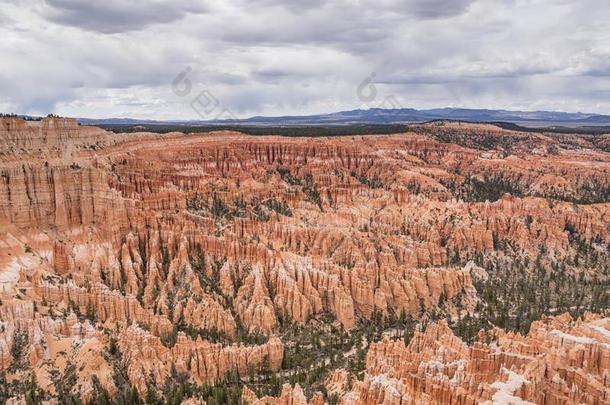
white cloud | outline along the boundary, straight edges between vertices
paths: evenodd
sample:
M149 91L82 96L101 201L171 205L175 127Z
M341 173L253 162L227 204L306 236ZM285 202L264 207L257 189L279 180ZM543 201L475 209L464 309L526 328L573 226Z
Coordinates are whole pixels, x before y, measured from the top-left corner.
M101 2L70 0L13 0L0 4L0 106L13 112L39 114L50 112L87 117L125 116L167 119L198 118L188 104L204 88L238 116L316 113L362 107L355 89L373 71L380 95L395 95L404 106L419 108L450 106L495 108L553 109L610 113L610 26L610 11L605 0L431 0L353 0L288 2L273 0L180 1L156 0L151 2L108 0ZM178 97L171 90L172 79L189 65L193 91L188 97Z

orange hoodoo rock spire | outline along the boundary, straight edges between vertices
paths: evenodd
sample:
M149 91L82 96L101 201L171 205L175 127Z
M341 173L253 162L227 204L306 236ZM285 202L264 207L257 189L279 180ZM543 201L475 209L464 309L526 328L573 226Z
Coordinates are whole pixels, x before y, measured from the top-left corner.
M134 396L170 395L168 387L179 387L195 400L214 397L257 404L341 404L610 403L609 277L610 247L610 151L606 136L516 132L485 125L443 123L414 126L413 131L392 135L315 138L252 136L230 131L201 134L115 134L59 117L27 122L18 118L0 118L0 378L6 378L7 397L24 398L26 387L8 383L34 380L45 394L57 400L60 381L74 395L88 400L132 391Z

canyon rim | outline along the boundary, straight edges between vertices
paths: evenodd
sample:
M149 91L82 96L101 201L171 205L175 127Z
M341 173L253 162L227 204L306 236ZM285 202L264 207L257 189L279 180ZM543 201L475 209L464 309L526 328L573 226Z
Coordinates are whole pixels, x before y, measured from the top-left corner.
M54 116L37 120L0 117L0 400L4 403L72 403L417 404L610 404L610 136L512 130L489 124L442 121L410 125L392 134L308 137L256 136L234 131L199 133L113 132Z

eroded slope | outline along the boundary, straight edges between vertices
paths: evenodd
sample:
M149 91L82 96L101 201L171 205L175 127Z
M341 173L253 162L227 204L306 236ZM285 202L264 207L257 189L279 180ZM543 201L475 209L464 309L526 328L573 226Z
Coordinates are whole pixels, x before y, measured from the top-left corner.
M527 380L508 394L541 404L544 400L602 403L608 400L608 378L582 362L542 377L502 353L538 340L548 355L536 355L537 367L553 367L556 357L572 351L570 338L546 345L537 322L545 314L596 312L597 340L606 338L607 325L610 229L610 155L597 147L598 140L577 136L515 133L488 126L451 123L431 124L401 135L328 138L253 137L231 132L195 135L112 134L55 117L38 123L3 118L0 127L0 278L1 300L0 364L8 381L13 381L8 395L31 392L34 385L61 400L71 395L96 402L102 396L178 395L170 387L189 387L179 395L229 401L242 397L251 402L264 395L324 401L408 403L494 400L514 378ZM323 382L341 375L329 371L343 367L350 383L332 392ZM445 368L433 373L416 371L432 357ZM570 320L557 327L555 336L569 335L590 317L573 327ZM600 340L595 356L604 368L608 341ZM476 373L478 349L490 368ZM456 354L435 359L440 347L452 347ZM485 350L476 340L480 329L488 330ZM453 385L459 364L468 365ZM300 387L281 387L282 382L300 383ZM420 334L424 323L447 320L433 324ZM403 359L394 366L388 355Z

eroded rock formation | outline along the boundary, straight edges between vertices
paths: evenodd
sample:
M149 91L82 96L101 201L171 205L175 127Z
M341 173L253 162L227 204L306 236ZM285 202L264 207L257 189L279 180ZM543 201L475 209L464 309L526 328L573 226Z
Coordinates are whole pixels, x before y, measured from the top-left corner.
M402 134L329 138L254 137L228 131L205 134L114 134L67 119L51 118L33 122L0 117L0 368L12 381L27 380L33 371L41 388L56 396L56 379L78 369L72 392L90 399L102 388L117 396L116 375L122 367L129 383L143 396L151 386L162 391L168 378L196 385L219 385L236 375L243 385L253 381L252 372L286 377L305 372L285 359L284 351L294 356L293 331L304 326L317 332L344 331L350 336L377 329L393 336L399 328L445 317L452 326L464 319L492 319L516 330L547 313L607 309L610 245L610 157L603 137L523 133L482 125L450 123L420 125ZM608 401L608 319L589 315L582 320L543 317L524 335L483 325L488 337L468 347L443 323L434 323L407 345L387 340L374 343L375 333L349 346L341 340L342 353L325 354L322 344L313 353L321 365L345 366L370 344L364 376L341 370L331 375L328 392L337 395L343 403L472 403L516 398L536 403L603 403ZM283 387L276 395L259 397L245 389L240 397L254 403L323 403L325 396L305 385ZM520 308L517 302L498 302L516 296L518 278L532 278L549 287L532 299L540 308ZM522 325L510 323L518 310L528 314ZM494 296L493 286L507 286L501 298Z
M610 321L589 314L576 322L566 315L535 321L526 337L497 329L481 335L482 340L469 347L456 337L445 322L430 325L424 332L417 332L408 346L400 341L384 340L372 345L367 355L366 376L363 381L356 382L352 390L343 397L342 404L352 404L481 403L545 403L549 404L572 403L604 404L610 400L609 364L610 358Z

